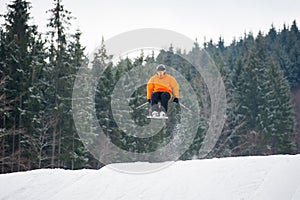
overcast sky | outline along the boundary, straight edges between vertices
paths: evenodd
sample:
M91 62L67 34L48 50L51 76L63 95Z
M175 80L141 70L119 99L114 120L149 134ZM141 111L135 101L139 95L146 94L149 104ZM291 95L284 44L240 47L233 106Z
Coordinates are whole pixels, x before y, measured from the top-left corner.
M142 0L63 0L66 9L72 12L76 19L72 21L72 31L78 28L82 33L82 44L87 47L88 52L93 51L101 42L102 35L106 39L126 31L141 28L162 28L172 30L183 34L193 39L197 38L201 45L204 41L204 37L217 41L221 35L224 39L226 44L230 44L234 37L239 38L246 33L253 32L255 36L259 30L266 33L273 23L276 29L281 29L284 23L290 26L295 19L300 27L300 0L214 0L175 0L171 1L155 0L148 1ZM47 21L49 14L46 14L46 10L53 7L52 0L30 0L32 3L31 13L35 24L38 25L41 32L45 32ZM6 6L11 0L0 0L0 13L3 14L7 11Z

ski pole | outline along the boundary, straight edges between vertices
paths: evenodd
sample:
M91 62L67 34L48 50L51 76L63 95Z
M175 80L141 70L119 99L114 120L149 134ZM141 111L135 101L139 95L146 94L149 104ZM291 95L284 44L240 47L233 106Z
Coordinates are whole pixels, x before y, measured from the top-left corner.
M192 112L192 111L181 103L180 102L180 106L181 106L190 112Z
M135 108L138 109L148 104L148 102L145 103Z

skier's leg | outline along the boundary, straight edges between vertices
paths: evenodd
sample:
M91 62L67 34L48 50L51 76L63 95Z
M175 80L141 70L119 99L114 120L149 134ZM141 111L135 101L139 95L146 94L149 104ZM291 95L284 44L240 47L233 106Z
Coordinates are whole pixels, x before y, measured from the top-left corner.
M152 115L158 115L159 107L158 108L158 103L160 98L160 94L158 92L154 92L153 94L152 92L151 101L151 111ZM154 112L155 114L152 113Z
M158 104L159 98L160 96L158 92L153 92L151 98L151 106L156 105L154 104Z
M170 95L168 92L165 92L161 94L161 104L165 112L166 113L167 113L168 107L168 101L169 101L171 96Z

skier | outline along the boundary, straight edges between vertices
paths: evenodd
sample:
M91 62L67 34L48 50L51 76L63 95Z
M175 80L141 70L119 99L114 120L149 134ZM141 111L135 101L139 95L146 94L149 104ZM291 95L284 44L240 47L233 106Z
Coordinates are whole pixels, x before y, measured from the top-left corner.
M156 75L152 76L148 82L147 85L147 99L150 104L151 102L152 112L153 113L151 113L153 117L167 117L168 105L168 103L172 96L173 92L174 96L173 102L178 103L179 103L179 87L177 82L175 78L172 76L166 73L166 68L163 64L159 64L156 69ZM158 106L158 102L160 102L162 107L161 111L159 112Z

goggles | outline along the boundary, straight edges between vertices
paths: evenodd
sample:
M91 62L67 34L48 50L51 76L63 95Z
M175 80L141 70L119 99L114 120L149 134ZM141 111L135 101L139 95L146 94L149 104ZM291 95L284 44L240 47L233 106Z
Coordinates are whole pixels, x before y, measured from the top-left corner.
M167 72L164 70L162 71L157 71L157 75L162 76Z

